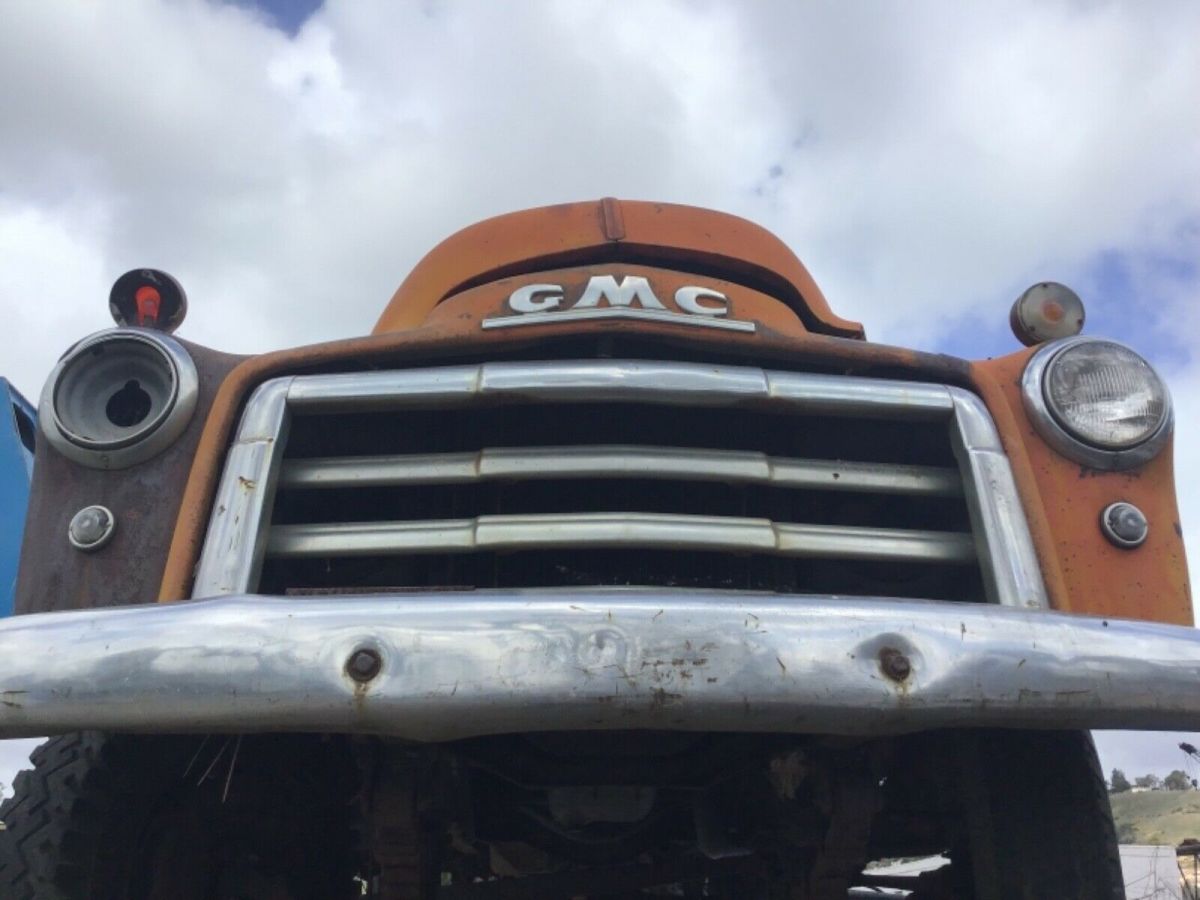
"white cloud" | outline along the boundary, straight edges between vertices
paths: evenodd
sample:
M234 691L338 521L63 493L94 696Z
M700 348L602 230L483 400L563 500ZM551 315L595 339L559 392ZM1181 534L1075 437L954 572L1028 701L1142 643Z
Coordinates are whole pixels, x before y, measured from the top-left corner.
M20 770L32 768L28 755L41 743L41 739L19 739L17 740L0 741L0 793L5 798L13 796L13 781Z
M0 292L11 342L0 369L33 396L57 355L79 335L107 325L105 301L112 278L137 264L165 267L185 283L193 307L183 335L222 349L249 352L365 332L413 262L443 236L484 216L539 204L609 195L685 202L737 212L776 230L806 260L839 313L863 320L873 338L931 348L964 322L1002 323L1012 297L1034 280L1052 276L1099 292L1095 260L1114 251L1130 262L1146 300L1127 311L1169 347L1178 406L1181 497L1192 558L1200 557L1200 363L1182 335L1200 334L1200 68L1195 63L1200 7L1193 3L819 4L709 2L458 4L331 0L291 39L244 8L199 0L123 0L104 4L15 4L6 8L0 44ZM1190 274L1163 275L1190 262Z

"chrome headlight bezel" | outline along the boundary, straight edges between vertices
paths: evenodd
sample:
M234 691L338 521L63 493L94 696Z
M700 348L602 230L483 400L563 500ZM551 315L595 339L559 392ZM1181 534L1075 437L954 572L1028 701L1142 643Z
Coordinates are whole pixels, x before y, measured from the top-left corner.
M1170 394L1163 379L1145 359L1122 343L1102 338L1078 336L1048 343L1035 352L1027 364L1021 380L1022 396L1026 411L1034 426L1043 439L1060 453L1070 459L1096 469L1112 471L1126 470L1143 464L1154 458L1168 441L1173 429L1173 409ZM1075 434L1062 423L1046 396L1047 377L1056 360L1067 351L1084 343L1101 343L1117 346L1140 357L1162 386L1164 409L1157 427L1138 443L1118 449L1100 447Z
M173 444L187 427L195 411L199 390L199 380L195 362L179 342L163 333L142 328L115 328L96 333L80 341L64 354L50 375L42 392L38 412L42 435L59 453L75 462L95 469L124 469L154 457ZM80 433L78 425L67 420L59 394L67 378L80 378L79 367L87 365L87 356L103 345L130 344L139 352L150 351L150 358L162 366L161 372L168 380L164 401L160 409L122 435L110 440L92 438Z

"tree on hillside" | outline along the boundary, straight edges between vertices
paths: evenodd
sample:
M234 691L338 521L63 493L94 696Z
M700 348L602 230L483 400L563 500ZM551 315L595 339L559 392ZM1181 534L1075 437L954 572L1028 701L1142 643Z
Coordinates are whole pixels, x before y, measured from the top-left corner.
M1110 788L1110 793L1122 793L1130 790L1131 786L1123 770L1114 768L1111 775Z
M1146 775L1135 777L1134 786L1154 790L1159 789L1162 784L1161 778L1153 774Z
M1181 791L1188 790L1192 787L1191 782L1186 773L1180 770L1174 770L1164 779L1163 784L1166 789L1174 791Z

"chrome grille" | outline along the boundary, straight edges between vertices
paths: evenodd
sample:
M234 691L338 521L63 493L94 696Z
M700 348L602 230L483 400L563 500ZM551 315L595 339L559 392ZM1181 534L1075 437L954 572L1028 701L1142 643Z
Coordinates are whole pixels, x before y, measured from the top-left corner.
M292 377L266 383L252 396L227 463L197 576L195 596L246 592L626 585L911 596L1043 605L1043 591L1008 466L981 401L960 389L937 385L680 363L626 361L491 364L414 370Z

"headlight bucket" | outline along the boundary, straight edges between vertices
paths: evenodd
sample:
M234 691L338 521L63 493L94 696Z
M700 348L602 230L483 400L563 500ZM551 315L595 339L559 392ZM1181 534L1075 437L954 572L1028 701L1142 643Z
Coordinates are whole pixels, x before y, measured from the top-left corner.
M119 328L98 333L79 342L65 354L51 374L42 394L38 415L44 436L56 450L76 462L97 469L122 469L144 461L165 450L182 434L194 412L198 395L198 376L194 362L181 344L165 334L145 329Z
M1121 343L1089 337L1075 337L1045 345L1030 358L1021 381L1024 406L1039 434L1062 455L1096 469L1123 470L1143 464L1156 456L1170 436L1173 420L1170 396L1162 379L1142 357Z

